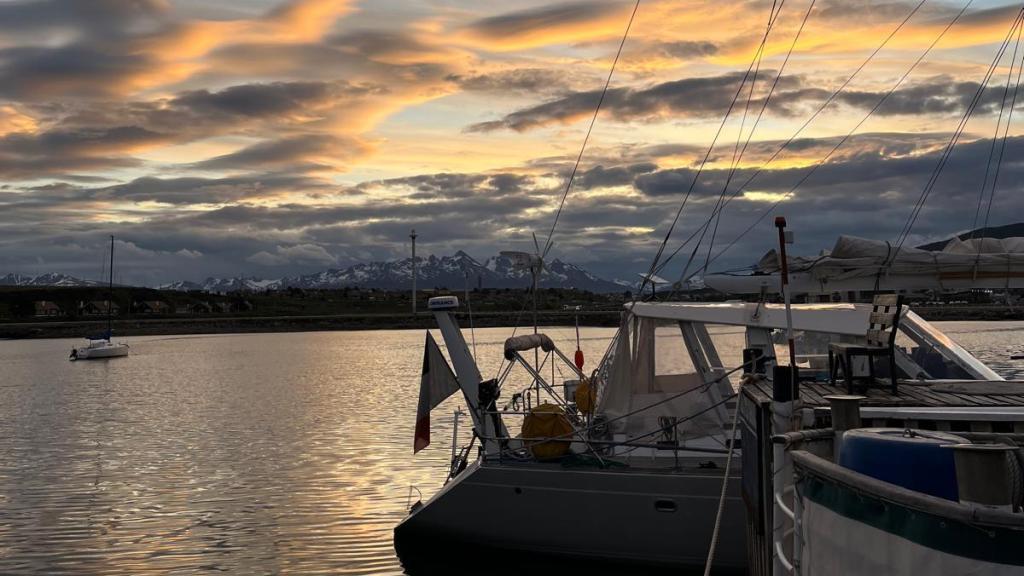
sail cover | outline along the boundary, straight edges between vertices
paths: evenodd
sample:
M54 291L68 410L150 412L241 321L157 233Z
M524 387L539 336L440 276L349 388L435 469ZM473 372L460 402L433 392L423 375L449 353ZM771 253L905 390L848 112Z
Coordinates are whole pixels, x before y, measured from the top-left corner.
M896 246L888 242L841 235L831 250L825 250L816 256L792 256L787 258L793 291L826 293L839 289L959 289L979 287L1004 288L1018 287L1024 279L1024 238L980 238L965 240L955 238L938 250L902 247L897 251ZM777 290L778 282L771 279L779 274L780 264L776 250L771 250L760 260L749 275L719 274L708 275L704 279L706 286L732 293L756 292L763 288Z
M430 444L430 411L460 388L457 379L430 333L428 331L426 338L414 439L414 454Z
M515 358L515 353L529 350L537 348L541 348L546 352L550 352L556 348L551 338L544 334L530 334L507 338L504 346L504 356L506 360L511 360Z
M817 274L838 273L867 275L876 274L883 266L888 273L898 273L923 274L993 268L1004 272L1007 266L1024 266L1024 238L980 238L967 240L953 239L940 250L930 250L902 247L896 253L896 247L888 242L849 236L840 236L831 251L824 251L817 257L788 257L789 269L794 272L814 270ZM772 250L759 261L756 271L764 273L774 273L780 269L777 254Z

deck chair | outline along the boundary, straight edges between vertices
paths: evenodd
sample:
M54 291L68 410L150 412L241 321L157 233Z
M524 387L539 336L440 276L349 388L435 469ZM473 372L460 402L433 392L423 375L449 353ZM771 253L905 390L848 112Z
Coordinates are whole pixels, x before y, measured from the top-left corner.
M875 357L887 358L891 383L891 394L897 395L898 391L895 349L895 342L902 309L902 296L893 294L875 295L873 300L865 344L855 343L830 343L829 348L829 366L830 382L835 385L838 369L842 367L848 394L854 394L854 377L852 371L852 359L856 357L867 357L869 370L867 388L875 381L874 362Z

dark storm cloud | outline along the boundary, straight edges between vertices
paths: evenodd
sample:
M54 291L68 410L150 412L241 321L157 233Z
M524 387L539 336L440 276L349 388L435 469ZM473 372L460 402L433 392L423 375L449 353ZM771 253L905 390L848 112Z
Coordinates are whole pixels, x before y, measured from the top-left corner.
M0 3L0 32L7 34L27 34L37 35L41 32L65 29L95 33L120 33L125 29L144 28L164 19L169 4L162 0L16 0Z
M448 47L425 44L409 32L364 30L356 32L331 36L320 42L282 44L251 41L224 44L211 52L208 59L220 76L234 74L238 77L278 75L292 75L297 71L304 76L322 77L370 78L395 90L423 90L421 83L441 82L456 71L452 63L466 57Z
M485 174L441 173L400 178L365 183L357 187L363 191L377 189L390 190L408 188L415 190L407 196L415 200L465 198L479 196L487 196L493 201L515 194L527 192L532 189L533 180L531 176L511 173Z
M640 163L626 166L617 166L609 168L598 166L589 169L581 173L578 178L576 184L580 189L600 188L632 184L638 175L650 173L657 170L657 165L652 163Z
M329 166L326 162L333 161L352 160L366 154L368 150L367 146L354 138L335 136L311 134L260 142L235 152L219 156L194 164L193 167L203 170L242 169L258 169L264 166L280 167L284 165L298 166L307 169L325 168Z
M722 114L743 77L743 73L730 73L718 76L686 79L661 83L643 89L623 88L612 88L605 94L602 110L618 120L640 119L660 115L667 115L687 117L706 117ZM558 99L517 111L507 115L501 120L476 124L469 127L469 131L488 131L505 128L519 131L523 131L554 123L570 122L592 112L601 96L600 90L573 93ZM781 88L794 87L799 84L799 79L783 77L779 83Z
M674 42L662 42L649 45L645 51L646 54L685 60L688 59L705 57L715 55L718 51L718 46L711 42L705 41L676 41Z
M0 150L7 150L26 155L65 154L76 155L88 152L105 152L165 141L167 136L138 126L121 126L112 128L71 130L54 130L36 134L16 133L10 134L0 139Z
M263 84L247 84L232 86L216 92L201 90L184 92L170 101L171 106L186 109L198 115L217 115L221 114L257 118L266 118L284 114L295 114L311 104L322 104L341 99L366 96L384 90L382 87L364 86L356 86L340 82L278 82Z
M479 37L492 38L513 37L530 33L535 30L585 24L599 17L620 12L622 9L621 5L605 2L573 2L537 7L481 19L470 24L467 28Z
M260 127L271 127L282 136L277 140L256 144L246 149L197 164L200 168L239 167L250 165L290 163L300 167L303 153L350 160L367 153L367 145L353 138L313 134L293 136L287 134L302 134L307 125L325 121L336 109L379 93L379 87L336 82L283 82L235 85L218 91L188 91L164 101L126 102L97 101L40 107L38 114L59 118L49 129L35 133L17 132L0 137L0 176L8 178L41 178L67 175L71 171L124 167L139 164L130 154L153 146L184 143ZM306 168L317 168L314 161Z
M659 118L708 118L723 115L744 74L731 73L726 75L670 81L641 89L621 88L608 90L601 111L620 121L645 120ZM974 82L957 82L947 77L939 76L901 88L886 98L876 115L913 115L958 113L965 109L980 85ZM595 90L568 94L560 98L513 112L498 120L471 125L466 130L482 132L504 129L524 131L552 124L571 122L592 113L601 93ZM783 76L768 106L773 113L791 116L827 100L832 90L806 86L803 78ZM882 100L887 91L843 91L835 100L840 104L868 111ZM1003 86L989 86L983 94L978 112L989 112L997 108L1003 92ZM751 102L755 111L763 104L763 95ZM766 91L765 82L759 84L759 91ZM765 78L773 77L774 71L766 71Z
M118 93L125 78L146 73L155 64L149 56L124 52L111 52L100 50L88 45L74 44L60 47L14 47L0 50L0 96L15 99L27 99L72 93L80 97L90 97Z
M451 49L425 43L414 35L402 30L360 30L352 32L334 35L326 39L326 44L335 48L346 54L357 54L370 61L405 64L444 61L450 58L454 53Z
M304 122L314 123L331 115L335 109L355 100L379 93L378 87L335 82L275 82L264 84L242 84L217 91L199 90L183 92L168 100L121 102L99 100L73 105L51 105L41 109L40 114L60 119L47 129L37 132L16 132L0 137L0 176L11 178L37 178L68 175L72 171L125 167L140 164L131 153L156 146L187 142L220 135L226 132L264 126L274 127L282 137L196 164L202 169L235 168L250 166L291 164L297 168L323 168L323 162L303 159L303 155L324 160L352 160L366 154L369 147L356 138L316 134L285 136L288 132L301 134Z
M272 255L313 244L336 256L355 250L369 259L401 255L409 228L414 227L438 254L470 246L480 255L531 244L530 231L543 231L550 222L550 211L559 194L530 175L504 172L496 174L435 174L363 183L368 195L387 189L390 193L387 212L374 200L348 205L231 205L209 211L171 210L133 213L144 221L117 224L115 233L135 243L140 251L136 266L141 270L173 264L180 270L191 253L204 254L187 267L198 275L243 273L246 259L262 251ZM798 231L798 251L809 254L830 246L842 232L891 240L898 233L937 160L940 135L867 135L849 142L850 150L823 168L713 266L711 270L752 263L773 244L772 214L784 213ZM588 194L571 195L555 238L557 257L580 263L605 276L622 278L645 267L693 175L693 170L655 170L652 164L632 163L591 168L580 176L590 178ZM39 255L58 263L63 254L78 255L74 246L101 245L101 233L80 225L84 208L106 198L173 203L183 208L195 203L243 201L263 192L325 184L269 175L261 177L140 179L123 185L94 188L65 184L34 187L32 194L0 192L0 228L4 233L4 262L30 262ZM945 237L970 227L991 141L977 140L958 147L917 224L913 241ZM1009 140L993 210L993 225L1024 220L1017 198L1024 190L1024 137ZM706 170L682 218L669 249L704 223L727 175L726 170ZM767 212L773 200L739 198L730 203L721 220L715 246L716 253ZM808 168L788 168L765 172L748 190L779 194L788 191ZM610 186L619 186L631 175L641 196L601 191ZM835 141L801 140L802 152L821 153ZM322 265L293 263L274 273L309 272ZM662 276L679 274L690 251L687 247ZM48 214L45 225L25 219L28 213ZM730 192L750 171L738 173ZM156 254L147 260L140 255L147 250ZM702 265L704 247L696 259Z
M191 177L169 178L143 177L124 184L89 190L88 195L95 199L102 198L119 199L137 202L149 201L167 204L185 205L200 204L217 204L266 197L282 192L309 191L328 188L324 182L303 176L274 174L252 174L238 177L212 178Z
M860 21L888 21L905 18L918 2L899 0L879 2L875 0L828 0L817 3L815 17L830 20L856 19ZM940 9L932 6L926 6L923 11L927 14L929 10L933 12L941 10L943 14L950 10L945 7Z
M136 126L123 126L112 128L53 130L37 133L12 133L0 138L0 176L13 179L24 178L37 178L59 175L69 171L90 170L131 166L140 163L135 159L122 154L125 150L170 141L169 136Z
M110 101L90 102L44 110L44 114L61 117L60 125L80 129L121 124L132 124L173 136L177 143L210 137L255 126L271 126L280 131L302 131L308 124L322 121L339 108L352 105L363 98L380 94L384 89L378 86L349 84L343 81L328 82L284 82L240 84L217 91L199 90L182 92L167 100L116 102Z
M476 92L491 92L499 94L509 93L528 94L545 93L549 94L567 92L573 84L573 80L564 71L538 68L522 68L477 75L452 75L447 78L458 85L462 90Z

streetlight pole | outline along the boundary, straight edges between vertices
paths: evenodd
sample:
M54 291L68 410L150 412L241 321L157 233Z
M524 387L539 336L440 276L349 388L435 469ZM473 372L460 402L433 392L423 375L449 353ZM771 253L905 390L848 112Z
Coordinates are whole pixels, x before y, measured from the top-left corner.
M417 234L415 229L412 229L410 235L411 241L412 263L412 314L415 316L417 312L416 289L417 275L416 248L416 242Z

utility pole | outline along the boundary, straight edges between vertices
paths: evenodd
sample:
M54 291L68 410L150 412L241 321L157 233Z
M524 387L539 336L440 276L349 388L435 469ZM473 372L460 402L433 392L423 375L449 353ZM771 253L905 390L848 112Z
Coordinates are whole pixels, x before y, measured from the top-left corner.
M410 235L411 241L412 263L412 312L415 317L417 310L416 292L417 274L416 249L416 239L418 235L414 229L412 229Z

